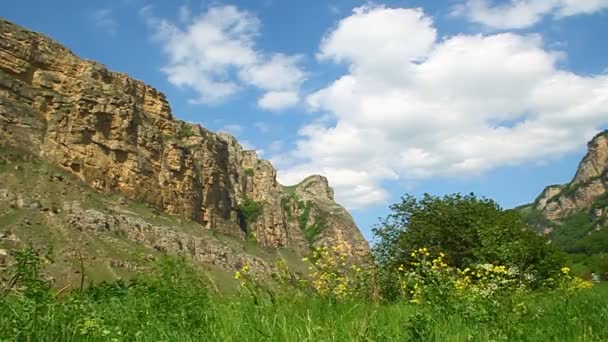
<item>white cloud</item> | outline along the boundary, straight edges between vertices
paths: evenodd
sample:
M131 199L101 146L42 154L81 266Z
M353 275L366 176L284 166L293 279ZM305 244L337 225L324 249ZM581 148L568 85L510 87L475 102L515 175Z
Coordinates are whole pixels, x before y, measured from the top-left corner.
M608 123L608 75L583 76L558 68L558 62L564 57L564 53L545 50L541 36L505 33L492 35L458 35L438 40L431 19L417 9L393 9L366 6L357 9L326 35L320 46L318 58L347 64L349 72L323 88L308 96L307 102L312 109L330 117L303 127L295 150L272 158L280 168L279 179L287 184L296 182L309 173L325 174L336 189L336 198L350 209L385 201L388 195L382 184L387 180L401 180L407 183L417 179L432 177L472 176L498 167L555 158L576 150L585 144L601 126Z
M118 23L114 17L112 9L97 9L92 14L93 20L96 27L110 34L115 34L118 28Z
M272 90L295 89L304 81L305 77L304 73L297 67L302 58L301 56L287 56L283 54L275 54L269 60L243 68L240 73L241 79L250 84L263 89Z
M284 55L279 53L267 53L256 48L255 39L260 33L260 21L255 15L232 6L214 6L198 16L193 17L188 8L183 6L180 9L180 24L153 16L150 6L142 9L141 13L154 31L154 38L162 44L163 51L168 56L168 62L162 69L172 84L193 90L197 95L191 102L209 104L223 101L246 86L253 86L265 92L289 92L296 100L282 102L283 108L289 105L295 105L299 100L299 87L305 79L305 74L300 68L301 57ZM266 93L259 102L265 104ZM267 108L273 110L278 109L271 105Z
M258 106L266 110L273 111L278 111L295 106L299 101L299 96L297 92L291 91L271 91L264 94L258 101Z
M479 23L491 28L502 29L520 29L529 27L539 22L546 16L551 16L558 18L583 14L591 14L608 8L608 0L511 0L507 3L495 4L487 0L467 0L466 3L456 6L453 14L466 16L473 22Z

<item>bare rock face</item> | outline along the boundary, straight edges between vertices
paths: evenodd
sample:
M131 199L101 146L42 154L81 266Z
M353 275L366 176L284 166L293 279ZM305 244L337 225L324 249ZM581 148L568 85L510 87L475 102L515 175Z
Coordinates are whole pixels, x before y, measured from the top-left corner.
M550 186L545 189L535 202L534 209L541 211L548 220L555 221L560 221L577 212L585 212L592 209L593 213L599 213L603 215L605 208L594 208L599 199L608 196L608 130L597 135L588 145L588 152L581 162L575 177L569 184L557 186Z
M289 188L284 188L284 208L289 212L288 217L296 218L297 228L304 233L304 239L310 247L335 246L339 248L343 254L361 260L369 256L369 246L354 222L351 215L342 207L333 201L334 192L325 177L318 175L308 177L297 185Z
M545 188L544 190L539 196L536 202L536 208L540 210L542 210L546 208L549 201L551 200L562 192L564 187L563 185L553 185Z
M109 71L101 64L80 59L63 46L40 34L28 31L0 18L0 143L26 150L74 175L98 191L122 193L125 197L154 205L165 212L200 223L203 227L239 236L252 235L261 245L273 247L289 246L305 250L304 233L289 217L296 209L285 210L285 189L276 181L276 171L269 162L258 158L254 151L245 151L234 138L226 134L216 134L199 126L175 120L165 96L155 89L126 75ZM315 236L315 243L340 243L353 254L369 254L369 248L349 214L333 202L333 192L323 177L311 177L298 186L297 194L316 205L313 216L325 216L328 228ZM246 200L254 201L262 207L262 214L245 227L240 216L241 207Z
M608 168L608 131L598 135L591 140L588 145L588 152L580 164L575 177L570 184L572 186L576 186L580 184L586 184L600 178L605 175Z

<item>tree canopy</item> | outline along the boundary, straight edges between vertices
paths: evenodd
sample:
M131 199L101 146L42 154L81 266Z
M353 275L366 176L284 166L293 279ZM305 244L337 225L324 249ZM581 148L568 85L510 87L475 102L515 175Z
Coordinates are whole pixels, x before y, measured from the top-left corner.
M559 269L564 264L561 255L542 237L530 230L517 212L510 210L502 210L496 202L490 199L479 198L472 194L465 195L455 194L439 197L426 194L419 199L409 195L402 197L401 202L390 205L391 213L374 227L373 231L376 239L373 251L379 266L385 269L396 269L400 265L409 261L411 251L420 248L425 247L436 253L443 252L451 265L462 268L481 263L489 263L506 265L517 268L540 279L548 277Z

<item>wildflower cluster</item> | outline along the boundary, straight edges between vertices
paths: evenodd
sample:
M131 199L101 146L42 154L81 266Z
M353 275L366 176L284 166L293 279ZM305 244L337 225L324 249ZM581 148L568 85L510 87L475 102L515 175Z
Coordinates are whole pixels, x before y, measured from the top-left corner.
M370 295L370 287L373 282L373 272L371 268L356 264L349 259L344 247L339 245L330 247L323 246L314 250L309 258L304 258L303 261L310 263L309 268L310 288L316 293L320 295L337 299L343 299L347 297L358 296L365 296Z
M531 279L530 275L522 277L521 273L515 267L507 267L503 265L495 265L486 263L473 266L472 268L456 269L458 276L455 282L455 290L460 294L467 292L484 297L490 297L501 291L511 292L512 291L521 292L525 291L527 287L524 279Z
M408 262L400 265L397 270L399 277L399 285L402 297L413 303L448 300L450 298L474 297L479 298L495 298L499 295L512 295L521 294L531 289L530 285L535 280L533 275L522 272L515 267L488 263L479 264L461 269L450 266L445 260L445 253L433 254L425 247L412 251ZM546 288L555 288L566 293L570 293L591 287L591 283L571 275L569 268L564 267L559 275L549 280L554 284L546 284Z
M352 290L352 280L349 276L346 266L347 259L345 254L339 246L334 246L330 248L325 246L315 249L310 258L304 258L304 261L311 261L312 264L309 266L310 274L310 283L313 289L320 295L334 297L339 299L344 298L350 295Z
M243 265L241 269L236 271L234 275L234 279L239 281L239 283L241 287L245 287L246 286L248 282L255 282L255 279L253 275L250 271L251 269L249 265Z
M443 293L451 289L453 281L453 271L444 260L445 255L440 253L433 256L427 248L423 247L416 250L410 254L411 260L409 263L400 265L398 268L400 283L400 290L403 297L407 298L413 303L422 303L426 297L432 296L430 292L438 292Z
M593 287L593 283L591 281L585 280L571 274L571 269L568 267L562 267L560 276L555 280L550 278L549 281L557 281L557 288L562 292L568 295L571 295L580 291L586 289Z

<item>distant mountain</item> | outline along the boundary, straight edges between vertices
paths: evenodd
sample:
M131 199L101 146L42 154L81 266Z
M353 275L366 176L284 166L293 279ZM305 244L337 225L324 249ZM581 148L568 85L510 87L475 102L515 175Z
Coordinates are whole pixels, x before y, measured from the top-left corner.
M546 187L532 204L518 208L530 225L535 229L551 238L555 245L570 253L583 253L588 254L604 252L608 252L608 131L604 131L593 138L588 144L588 151L580 164L573 180L565 185L553 185Z

